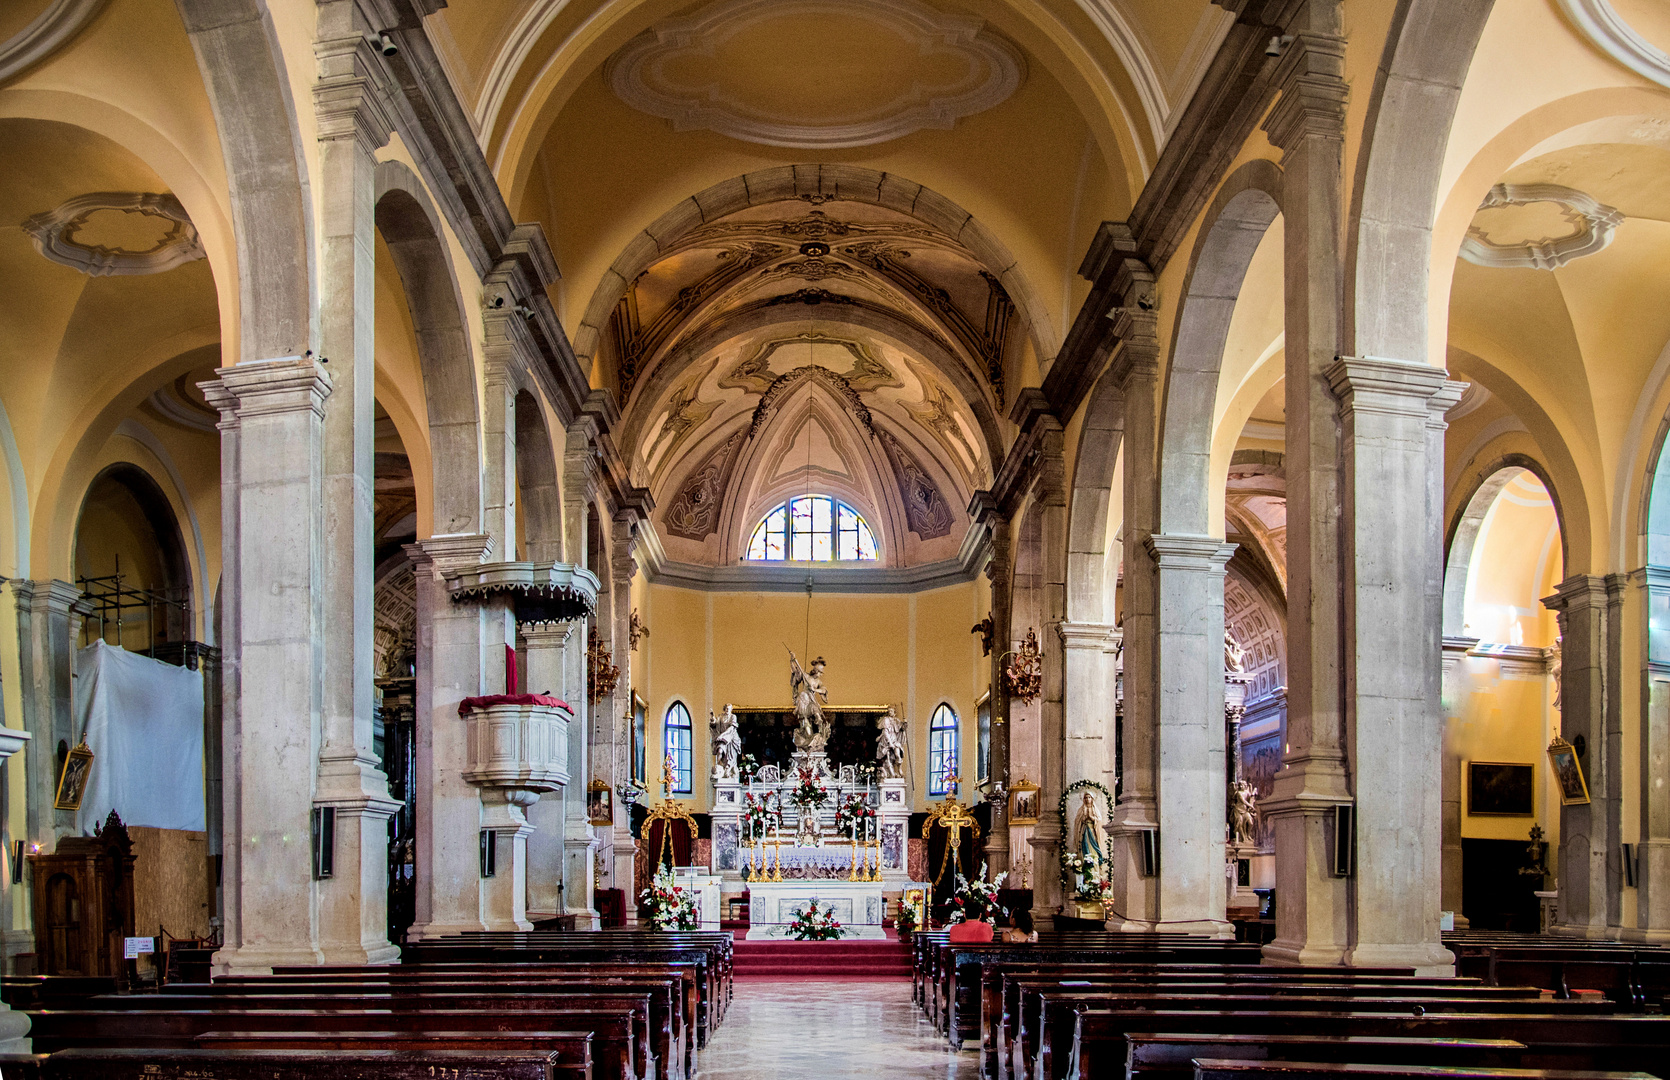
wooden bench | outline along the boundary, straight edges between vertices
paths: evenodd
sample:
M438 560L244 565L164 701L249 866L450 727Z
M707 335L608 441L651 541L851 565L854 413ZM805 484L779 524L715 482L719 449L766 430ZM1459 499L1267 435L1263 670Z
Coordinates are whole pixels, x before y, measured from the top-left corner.
M1345 1062L1376 1064L1507 1068L1519 1067L1524 1044L1510 1039L1432 1039L1386 1036L1324 1036L1301 1034L1197 1034L1133 1033L1126 1035L1128 1050L1125 1068L1128 1080L1186 1080L1193 1075L1195 1058L1268 1061Z
M457 1080L591 1080L590 1058L565 1062L560 1054L499 1053L459 1050L244 1050L232 1052L197 1049L159 1050L104 1049L72 1049L50 1055L50 1071L14 1073L21 1080L199 1080L319 1080L324 1077L352 1080L434 1080L441 1076ZM0 1073L10 1080L14 1077L12 1057L0 1057ZM35 1055L40 1062L48 1060L46 1055Z
M1446 1068L1391 1064L1301 1063L1284 1061L1258 1062L1221 1059L1200 1059L1195 1062L1194 1077L1198 1080L1361 1080L1368 1077L1377 1080L1657 1080L1651 1074L1640 1072L1616 1072L1585 1070L1553 1070L1502 1068Z

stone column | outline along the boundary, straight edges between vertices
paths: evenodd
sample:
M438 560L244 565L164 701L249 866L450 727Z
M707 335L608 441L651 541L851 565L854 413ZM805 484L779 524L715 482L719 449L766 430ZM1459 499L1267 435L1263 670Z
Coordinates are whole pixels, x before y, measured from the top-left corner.
M1615 906L1616 885L1608 876L1608 861L1619 841L1611 810L1618 794L1608 786L1612 771L1608 768L1606 726L1608 687L1606 683L1608 651L1612 649L1606 579L1593 575L1573 575L1560 583L1555 594L1541 601L1557 614L1562 644L1560 735L1583 750L1578 759L1591 795L1589 804L1562 806L1560 848L1556 870L1559 890L1557 933L1592 938L1608 937L1609 913Z
M587 675L588 622L576 623L572 645L564 654L566 699L574 713L570 726L570 783L564 794L565 809L564 902L582 920L589 915L596 926L595 889L609 887L622 887L629 920L635 907L632 880L616 878L612 861L606 861L607 881L598 880L595 855L605 838L612 843L613 836L603 837L589 823L586 801L588 786L595 776L592 756L594 703L590 700ZM600 568L590 566L586 516L595 499L600 479L595 445L601 429L595 414L586 412L575 418L567 430L563 462L563 549L569 562L597 573ZM568 895L570 883L591 882L591 891L582 902ZM618 821L627 821L628 814L616 788L614 792L614 812ZM604 590L600 589L598 605L602 609Z
M1637 872L1637 928L1623 935L1629 939L1656 942L1670 940L1670 783L1662 782L1670 765L1670 647L1670 570L1650 565L1630 576L1643 595L1646 619L1649 629L1637 757L1639 764L1640 815Z
M618 793L631 779L627 736L632 699L632 656L630 646L631 582L637 571L634 553L637 544L635 518L629 513L618 514L612 521L608 548L610 564L608 585L611 595L609 626L599 626L600 636L610 643L611 660L619 674L613 694L600 700L592 728L592 759L595 775L602 777ZM627 814L616 812L609 857L616 886L626 889L628 906L635 908L634 892L636 849Z
M1040 715L1040 817L1028 842L1033 850L1034 923L1040 930L1049 931L1063 902L1059 871L1059 862L1065 827L1057 806L1064 787L1065 722L1062 642L1059 634L1040 634L1043 682ZM1040 419L1037 443L1039 455L1032 505L1027 512L1040 514L1042 591L1039 617L1045 626L1057 626L1065 619L1066 599L1067 513L1064 482L1063 431L1053 416Z
M1341 457L1336 406L1325 373L1334 362L1340 346L1342 152L1347 88L1344 78L1345 47L1338 0L1301 0L1290 25L1291 36L1274 78L1282 93L1263 127L1283 155L1288 528L1288 596L1289 713L1283 767L1262 807L1275 835L1277 938L1263 950L1267 959L1276 963L1342 964L1349 945L1348 880L1331 875L1332 807L1352 802L1347 781L1344 720L1341 529L1339 479Z
M1426 975L1453 973L1453 956L1441 945L1439 924L1442 890L1441 720L1436 697L1440 659L1436 637L1438 594L1428 581L1435 553L1430 518L1441 513L1429 486L1428 431L1432 398L1445 388L1444 372L1421 363L1344 357L1329 369L1330 382L1339 398L1345 453L1343 483L1346 546L1345 615L1347 712L1356 784L1355 928L1347 962L1354 966L1412 966Z
M1010 700L1003 681L1005 643L1012 641L1011 616L1012 558L1009 523L982 492L971 505L971 517L981 516L991 524L991 557L985 570L991 586L992 649L988 661L990 728L990 778L994 792L1003 792L1002 805L993 804L993 824L985 843L985 854L990 873L994 876L1010 869L1011 838L1007 817L1007 794L1010 789Z
M1462 757L1456 746L1454 726L1447 714L1465 691L1462 663L1479 638L1445 637L1442 641L1442 698L1446 712L1442 750L1441 798L1442 802L1442 909L1454 912L1456 929L1466 929L1470 924L1463 912L1463 864L1461 792Z
M1230 935L1233 930L1224 918L1227 884L1222 863L1226 833L1223 664L1224 658L1223 584L1226 565L1236 546L1208 536L1155 534L1146 543L1158 570L1157 667L1158 804L1160 827L1159 916L1169 928Z
M1159 828L1156 766L1158 593L1157 568L1147 542L1158 526L1157 463L1158 459L1159 347L1155 314L1135 302L1138 294L1154 287L1154 275L1138 260L1126 259L1122 265L1124 305L1113 314L1121 343L1108 377L1116 378L1124 401L1122 664L1124 693L1117 760L1122 766L1118 802L1109 832L1115 905L1126 917L1124 929L1148 929L1159 916L1159 877L1144 874L1144 847L1149 835Z
M485 468L483 491L485 531L496 538L502 538L501 561L512 562L520 558L517 549L516 492L517 480L516 409L517 383L507 355L511 351L500 344L492 350L487 361L484 382L483 444ZM504 317L498 316L495 321L502 322Z
M1112 735L1114 727L1114 702L1109 690L1112 682L1108 669L1114 659L1110 647L1117 631L1109 623L1064 621L1057 627L1064 649L1064 699L1068 706L1064 723L1066 743L1065 764L1065 783L1086 779L1104 782L1107 755L1106 740Z
M29 843L40 844L43 851L51 851L60 837L74 834L74 812L54 810L61 758L60 747L66 750L79 744L81 733L74 723L72 678L78 634L71 631L87 609L80 590L68 582L53 580L13 580L11 584L17 604L23 728L31 733L31 741L24 753L26 789L26 830Z
M484 826L482 794L462 776L468 760L467 730L457 711L463 698L502 690L503 653L490 654L489 608L473 602L453 603L444 576L485 562L495 543L485 534L435 535L405 547L416 573L416 718L415 774L422 796L417 803L415 868L417 884L414 922L407 935L411 942L485 928L478 831Z
M323 424L324 589L322 599L322 740L315 805L337 808L333 876L318 883L320 945L327 963L387 963L399 957L387 937L387 821L397 808L373 747L374 676L372 660L374 569L375 199L375 151L387 142L392 126L369 78L370 48L363 23L348 0L318 4L314 102L319 124L319 349L329 359L332 387Z
M538 830L529 841L530 907L538 900L537 910L553 910L576 916L578 929L596 928L598 916L594 901L594 853L596 845L586 808L587 775L583 769L571 769L569 782L561 797L547 796L530 809L529 817ZM585 623L577 621L523 626L520 631L527 646L527 676L532 692L556 692L575 712L576 719L568 725L568 761L586 763L587 734L583 711L586 692L584 681Z
M324 594L323 415L332 384L323 366L310 359L291 357L218 368L219 381L203 384L208 400L221 411L223 507L236 526L222 535L227 580L245 589L226 636L235 644L237 679L227 679L223 755L224 853L224 945L215 958L216 974L260 973L276 966L322 963L319 883L314 879L310 835L318 763L314 750L322 736L322 699Z

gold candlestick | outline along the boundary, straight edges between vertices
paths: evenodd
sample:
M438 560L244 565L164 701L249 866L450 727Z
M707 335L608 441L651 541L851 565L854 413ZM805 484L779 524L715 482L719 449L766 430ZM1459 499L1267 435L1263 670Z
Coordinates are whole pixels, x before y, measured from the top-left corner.
M782 881L780 826L773 833L773 846L776 857L776 863L772 880L778 882Z

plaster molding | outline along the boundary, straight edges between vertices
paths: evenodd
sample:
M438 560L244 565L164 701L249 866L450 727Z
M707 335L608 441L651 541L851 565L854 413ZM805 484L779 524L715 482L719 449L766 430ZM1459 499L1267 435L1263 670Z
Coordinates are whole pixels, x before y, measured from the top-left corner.
M0 44L0 82L4 82L49 56L76 36L106 5L107 0L55 0L35 19L20 31Z
M1601 203L1581 191L1555 184L1496 184L1478 207L1479 211L1546 202L1561 206L1574 231L1563 237L1545 238L1539 241L1505 245L1493 243L1485 229L1471 223L1461 245L1459 256L1476 265L1497 268L1530 268L1554 270L1584 256L1595 254L1609 246L1624 215L1615 208Z
M1648 41L1620 17L1609 0L1556 0L1567 18L1590 43L1622 66L1663 87L1670 88L1670 55Z
M959 119L982 112L1010 98L1026 76L1025 60L1013 46L985 30L983 21L942 13L911 0L802 0L791 7L778 0L721 0L688 18L667 20L627 43L605 66L605 77L619 98L635 109L670 121L676 131L704 129L752 143L801 149L834 149L876 145L925 128L951 129ZM805 13L842 16L869 21L913 43L922 53L949 52L960 54L978 74L946 87L926 86L918 79L884 107L831 122L803 123L790 116L763 114L728 96L720 85L684 86L663 79L667 65L690 56L711 56L718 44L767 20Z
M29 217L21 225L43 257L92 276L154 274L207 257L195 228L181 203L171 193L95 192L71 198L53 209ZM151 250L135 251L78 242L75 238L89 216L103 210L135 213L172 222L169 232Z

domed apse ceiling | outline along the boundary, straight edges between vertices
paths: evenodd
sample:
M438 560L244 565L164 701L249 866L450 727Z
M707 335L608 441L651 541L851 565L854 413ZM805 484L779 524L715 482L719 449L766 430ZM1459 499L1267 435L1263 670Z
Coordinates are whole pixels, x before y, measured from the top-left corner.
M920 566L955 559L968 530L971 493L991 482L993 462L1001 459L1005 359L1025 330L999 280L951 236L882 206L818 196L761 204L704 224L663 245L662 254L631 283L613 310L596 359L625 406L621 445L631 448L635 478L654 493L657 533L669 560L709 566L737 563L758 520L784 499L810 492L836 495L860 511L876 532L884 567Z

